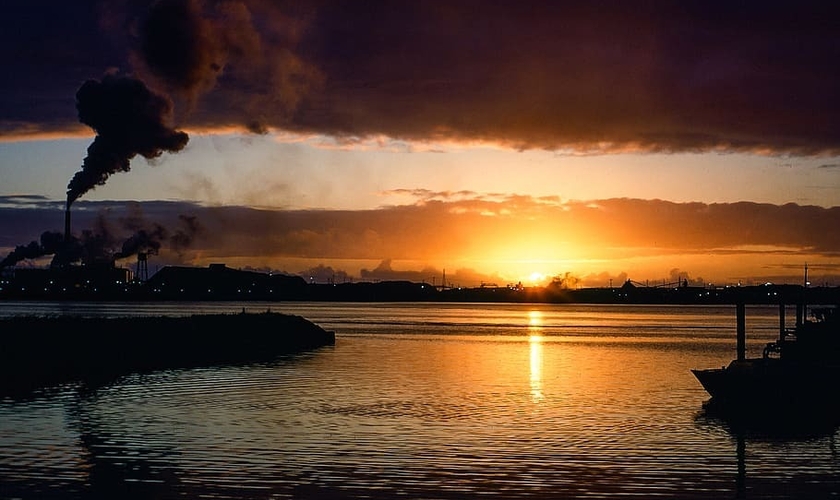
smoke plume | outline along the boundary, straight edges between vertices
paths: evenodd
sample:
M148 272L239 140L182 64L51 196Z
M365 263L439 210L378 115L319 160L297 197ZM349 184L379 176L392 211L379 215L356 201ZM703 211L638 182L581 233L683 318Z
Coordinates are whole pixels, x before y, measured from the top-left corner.
M0 268L12 266L25 259L35 259L47 255L54 254L62 247L64 240L63 233L47 231L40 236L40 243L34 240L27 245L19 245L2 260L0 260Z
M196 236L203 231L203 227L199 222L196 216L179 215L179 219L183 227L176 229L174 233L169 239L170 248L180 256L185 250L189 248Z
M164 151L175 152L182 150L188 142L188 135L184 132L175 130L166 124L172 118L172 104L170 100L149 90L142 81L129 77L107 74L100 80L87 80L76 93L76 100L79 120L93 129L97 135L89 147L81 168L69 182L67 192L67 208L78 198L98 185L104 185L111 173L130 171L130 160L138 154L148 159L159 157Z
M180 259L204 228L195 215L178 215L178 222L170 230L158 223L148 221L140 214L134 213L118 221L117 227L103 215L99 214L93 222L93 227L84 230L77 236L71 236L68 240L61 232L47 231L42 234L39 241L33 241L25 245L19 245L4 258L0 259L0 269L13 266L22 261L52 255L51 267L63 267L79 261L86 265L108 262L131 257L139 253L158 255L163 248L167 248Z
M151 229L140 229L123 242L121 250L114 255L114 259L120 259L141 253L145 253L154 255L158 254L163 240L167 239L167 231L162 226L155 224Z

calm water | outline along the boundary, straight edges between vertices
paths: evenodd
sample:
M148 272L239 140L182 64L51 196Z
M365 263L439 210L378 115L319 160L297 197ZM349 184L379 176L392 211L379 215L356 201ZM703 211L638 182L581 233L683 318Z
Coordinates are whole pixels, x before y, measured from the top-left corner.
M462 304L234 304L69 304L0 302L0 314L185 314L210 311L270 310L298 314L336 332L336 345L264 364L167 371L127 376L106 387L64 386L19 399L0 400L0 498L579 498L831 498L840 494L840 462L835 445L836 429L799 435L734 430L723 420L704 413L707 396L689 369L722 366L735 355L735 307L694 307ZM748 345L752 356L778 334L777 308L747 309Z

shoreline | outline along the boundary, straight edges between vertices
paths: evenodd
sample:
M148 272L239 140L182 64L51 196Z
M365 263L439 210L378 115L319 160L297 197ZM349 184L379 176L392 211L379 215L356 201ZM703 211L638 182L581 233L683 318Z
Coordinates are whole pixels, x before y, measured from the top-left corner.
M300 316L272 312L254 313L228 313L195 314L187 316L138 316L101 318L77 316L17 316L0 319L0 328L4 333L0 338L0 395L23 392L68 382L109 380L130 373L193 367L269 361L281 355L292 354L335 344L335 334Z

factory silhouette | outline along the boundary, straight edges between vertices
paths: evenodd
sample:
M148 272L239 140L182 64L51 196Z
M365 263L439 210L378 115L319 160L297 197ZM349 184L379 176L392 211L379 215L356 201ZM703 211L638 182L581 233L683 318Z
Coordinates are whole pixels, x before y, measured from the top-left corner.
M236 269L215 262L205 267L166 265L150 275L149 264L165 242L175 248L188 246L192 237L202 229L195 217L179 216L182 226L174 231L132 219L126 224L135 231L120 244L101 226L97 232L86 230L78 238L72 233L71 206L68 202L64 215L64 233L46 231L39 241L18 247L0 262L0 300L181 301L234 301L465 302L633 304L774 304L785 303L840 304L840 287L775 284L736 286L690 285L687 279L652 285L629 280L618 286L579 288L563 279L556 279L546 286L527 287L520 283L501 286L487 283L477 287L461 287L447 283L445 272L439 282L397 280L317 283L297 275ZM39 268L15 266L21 261L50 255L54 256L49 266ZM132 268L117 265L118 260L125 261L132 257L136 258ZM115 252L107 247L120 247Z
M149 265L164 243L176 249L188 247L193 236L203 229L194 217L180 215L181 226L174 231L139 220L123 221L134 233L120 242L108 232L104 223L95 231L85 230L79 238L72 233L71 205L67 203L64 215L64 233L46 231L39 241L18 247L0 262L0 300L183 301L314 301L381 302L405 301L642 304L732 304L739 303L772 304L785 303L840 304L840 288L768 283L756 286L732 286L692 285L684 278L675 282L650 285L629 280L618 286L578 288L573 280L556 279L548 286L525 287L520 283L501 286L486 284L476 287L459 287L447 282L445 272L438 284L432 278L432 283L401 280L316 283L301 276L230 268L223 263L213 263L205 267L170 265L161 267L150 276ZM39 258L53 254L50 266L40 268L17 266L22 260ZM136 258L132 267L120 267L116 262Z
M547 286L527 287L517 284L503 286L489 285L466 287L399 280L368 282L320 283L308 282L302 276L234 269L218 262L205 267L179 266L164 266L150 276L148 270L149 254L138 251L134 269L116 266L115 260L100 260L79 265L64 263L43 268L16 267L12 266L0 267L0 300L181 301L330 301L363 302L433 301L446 302L519 302L631 304L732 304L741 302L759 304L795 303L804 299L809 303L840 304L840 287L775 284L748 286L690 286L687 281L648 286L628 280L618 287L565 288L555 283Z

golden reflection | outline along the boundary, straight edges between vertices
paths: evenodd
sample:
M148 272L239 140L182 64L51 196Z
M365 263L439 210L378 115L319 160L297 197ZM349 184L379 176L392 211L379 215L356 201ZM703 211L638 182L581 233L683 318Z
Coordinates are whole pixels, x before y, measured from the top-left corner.
M528 311L529 338L530 354L529 358L530 362L530 383L532 402L540 402L544 400L543 387L543 377L542 373L543 363L543 347L542 343L543 315L541 311L537 310L532 310Z
M542 311L532 310L528 312L529 326L533 330L535 326L536 327L541 327L543 324L542 315ZM535 334L532 330L532 335Z
M533 334L529 336L530 356L530 384L532 401L538 403L544 400L543 387L543 377L542 373L543 365L543 339L541 335L537 334Z

